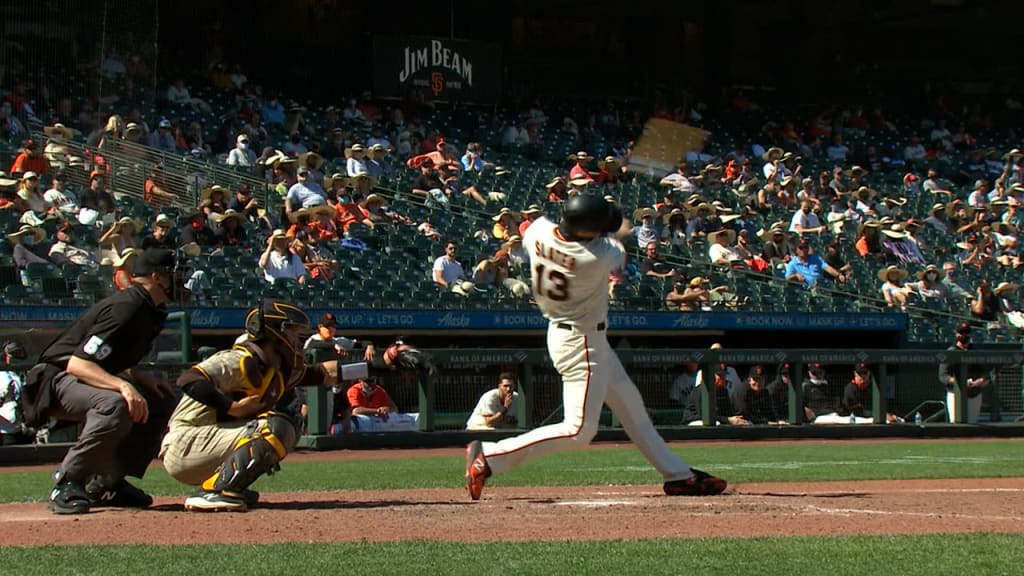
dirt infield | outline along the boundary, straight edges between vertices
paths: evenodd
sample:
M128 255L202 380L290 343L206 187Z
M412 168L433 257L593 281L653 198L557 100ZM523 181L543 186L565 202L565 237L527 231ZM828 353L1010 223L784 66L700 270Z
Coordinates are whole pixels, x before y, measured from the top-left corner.
M196 514L183 512L181 499L158 498L153 510L144 511L98 510L84 516L54 516L40 503L0 506L0 545L152 543L157 544L210 543L335 542L429 540L487 541L498 540L573 540L810 535L914 534L990 531L1024 533L1024 478L1005 479L752 484L735 486L722 496L707 498L671 498L660 495L660 486L488 488L480 502L470 502L462 489L282 493L264 494L265 503L247 513Z

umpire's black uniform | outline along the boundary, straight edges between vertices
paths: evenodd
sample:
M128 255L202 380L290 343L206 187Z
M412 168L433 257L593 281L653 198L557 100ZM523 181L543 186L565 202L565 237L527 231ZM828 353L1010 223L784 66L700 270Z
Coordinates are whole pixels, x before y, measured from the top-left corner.
M130 381L126 373L145 357L162 328L167 314L162 303L158 304L144 287L136 284L93 305L42 351L38 364L29 371L22 400L26 421L37 426L45 423L50 416L62 421L84 422L77 442L69 451L59 469L57 493L63 484L73 483L79 491L98 475L104 479L100 489L108 492L121 486L141 494L137 489L123 482L124 476L142 477L148 465L158 452L162 435L177 403L177 397L157 398L146 386L134 386L147 402L149 415L146 423L133 423L125 400L120 393L86 384L67 372L70 359L74 357L93 363L108 375L118 376ZM173 273L174 252L150 249L138 257L134 276ZM88 505L82 510L54 510L65 514L87 511ZM56 504L57 496L51 495L51 505ZM96 498L90 493L90 499L96 504Z

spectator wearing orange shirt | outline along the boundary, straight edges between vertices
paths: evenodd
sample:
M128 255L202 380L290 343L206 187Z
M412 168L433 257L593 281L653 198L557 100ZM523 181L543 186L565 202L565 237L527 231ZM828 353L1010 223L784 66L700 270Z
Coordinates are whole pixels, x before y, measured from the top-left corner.
M314 242L330 241L334 241L338 240L340 236L338 228L334 221L334 217L336 213L331 206L319 206L310 210L314 219L309 228L309 233Z
M586 165L594 159L587 152L581 151L571 156L570 156L570 160L574 160L576 163L570 171L570 180L579 179L584 179L590 182L594 181L593 176L587 168Z
M552 179L552 181L545 185L548 193L548 202L562 202L568 198L568 192L566 182L564 178L559 176Z
M445 148L448 143L442 138L437 141L435 150L433 151L411 157L407 162L408 168L419 168L427 158L432 161L434 166L439 169L443 167L454 170L461 170L461 162L453 156L449 156L446 152Z
M49 165L46 159L39 151L39 147L37 143L30 139L25 141L22 152L15 159L9 171L13 174L20 174L29 172L33 172L39 174L46 174L49 170Z
M347 390L347 398L352 410L352 415L377 416L384 421L388 420L390 414L398 412L397 406L388 394L385 389L377 385L373 377L358 381Z
M334 206L335 214L335 221L340 227L343 232L347 232L350 226L354 223L360 223L371 228L374 226L373 222L369 219L367 214L352 198L350 192L346 191L338 195L338 204Z
M534 220L538 219L544 213L538 204L531 204L528 208L520 212L522 219L518 226L518 235L520 236L524 235L526 230Z

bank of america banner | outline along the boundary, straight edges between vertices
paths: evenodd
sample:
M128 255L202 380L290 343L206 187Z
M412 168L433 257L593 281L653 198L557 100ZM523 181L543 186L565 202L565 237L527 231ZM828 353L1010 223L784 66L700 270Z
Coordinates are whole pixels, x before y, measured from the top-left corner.
M496 102L500 96L501 63L499 46L476 42L429 38L416 38L389 36L376 36L373 42L374 91L376 95L387 97L403 97L414 89L421 89L429 98L487 104Z

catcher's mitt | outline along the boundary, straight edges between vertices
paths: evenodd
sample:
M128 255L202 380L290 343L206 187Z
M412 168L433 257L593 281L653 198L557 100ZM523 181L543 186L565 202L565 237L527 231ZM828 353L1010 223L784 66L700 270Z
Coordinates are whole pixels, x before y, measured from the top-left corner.
M390 365L393 369L414 371L424 378L433 376L436 370L431 356L427 353L400 342L391 345L385 351L384 355L386 359L390 359Z

